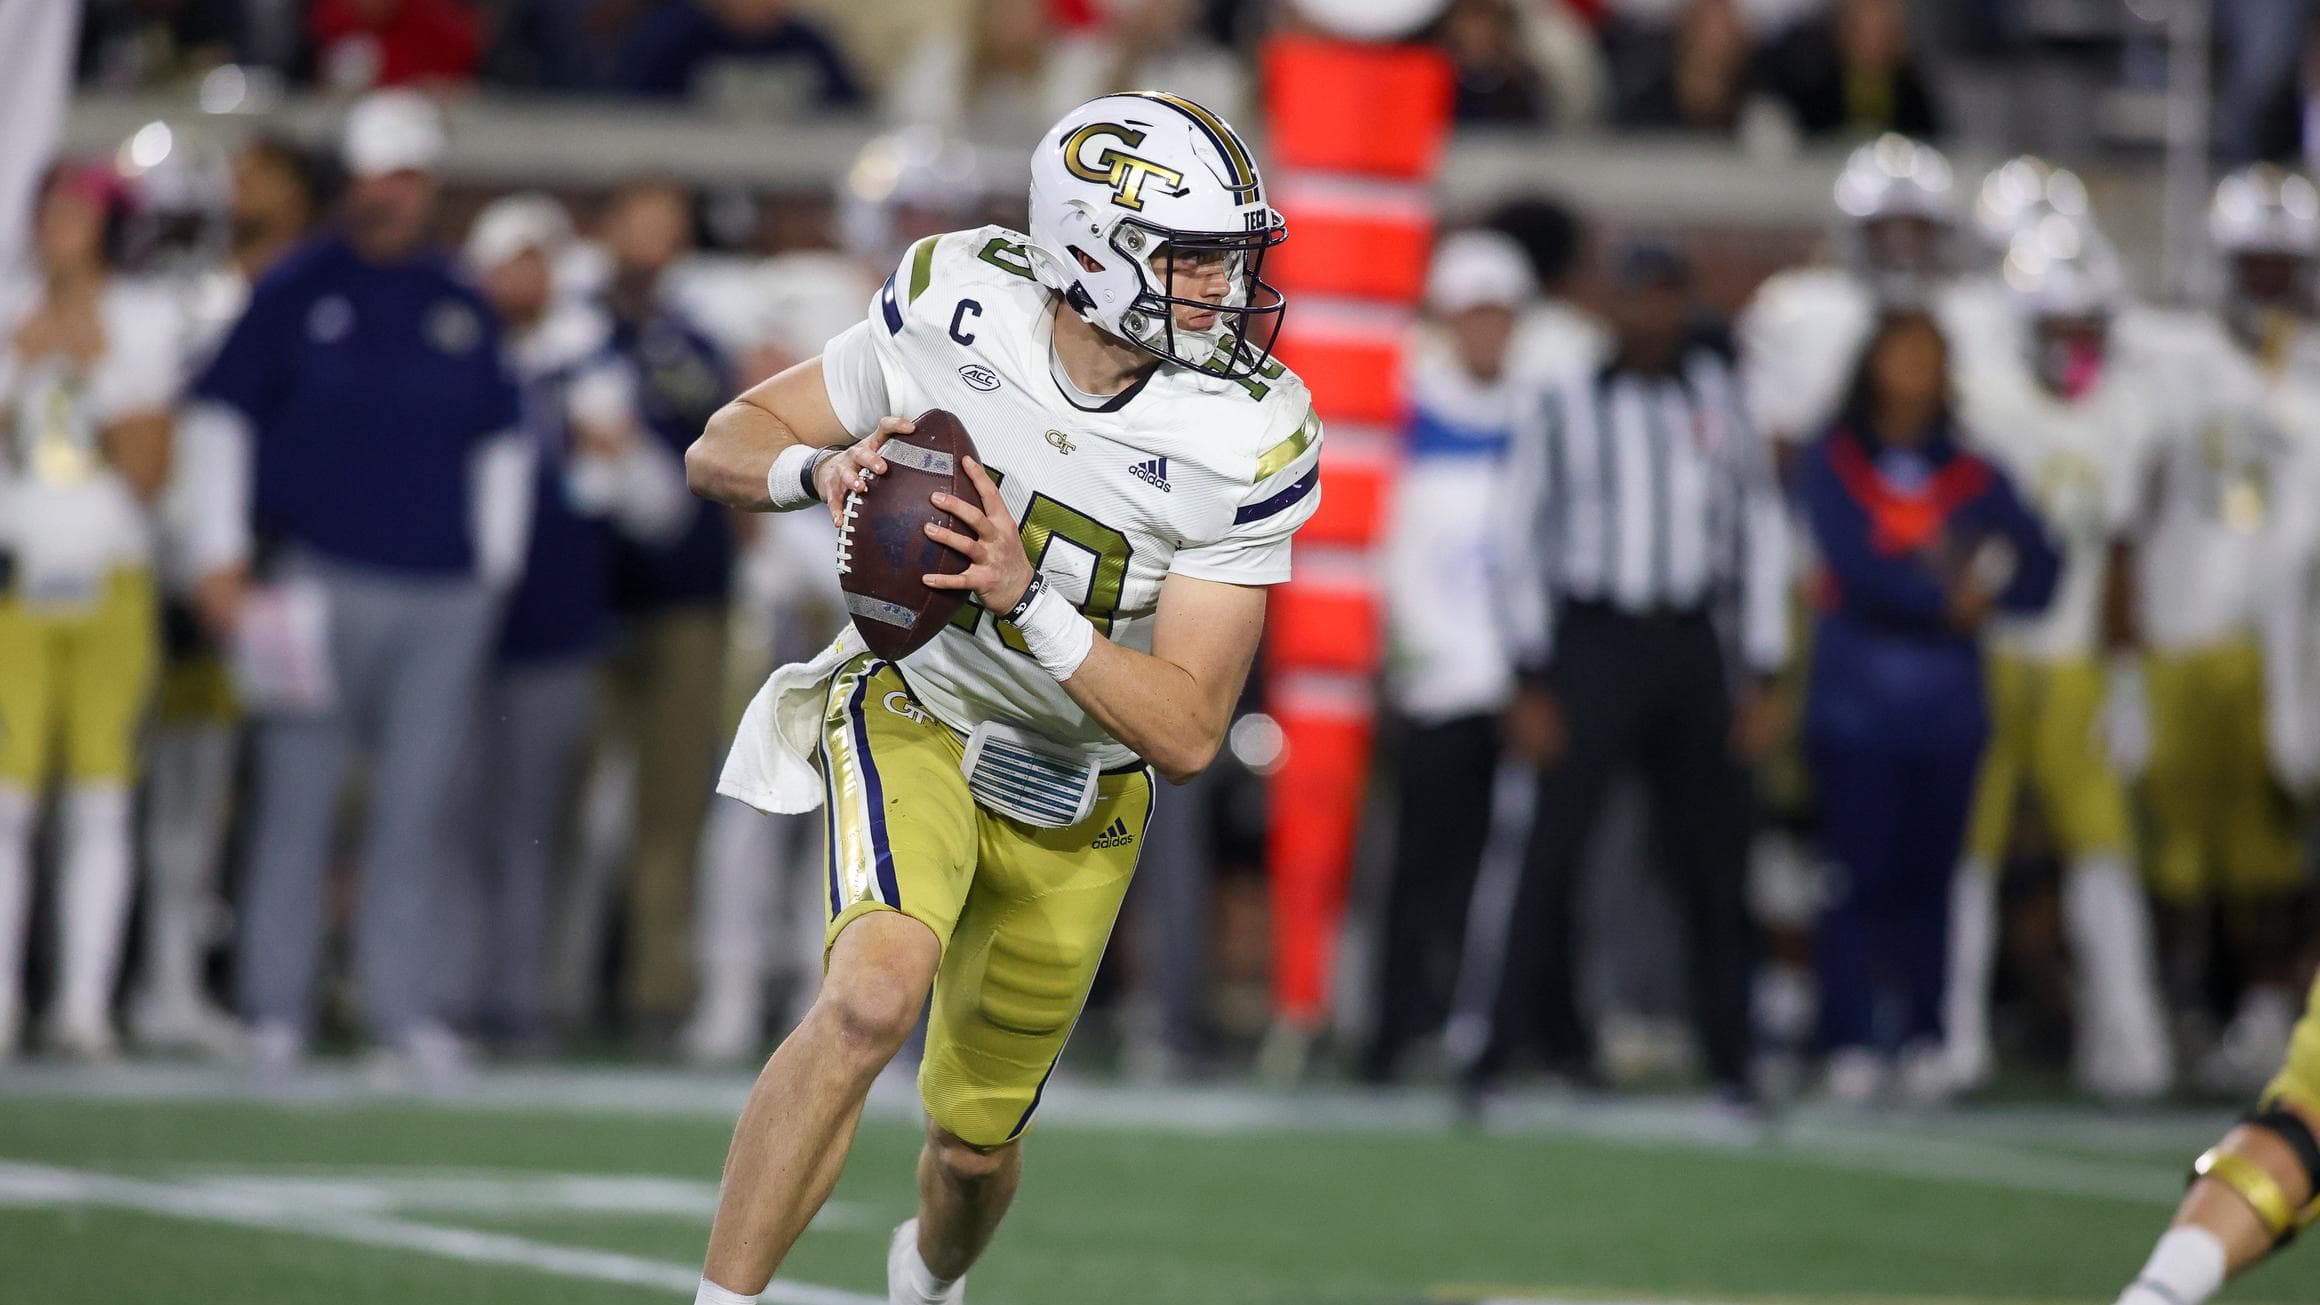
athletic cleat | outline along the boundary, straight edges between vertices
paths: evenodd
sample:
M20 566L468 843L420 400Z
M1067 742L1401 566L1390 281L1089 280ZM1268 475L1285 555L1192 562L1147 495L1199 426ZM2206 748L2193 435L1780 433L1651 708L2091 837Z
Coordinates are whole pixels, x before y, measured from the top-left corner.
M223 1009L195 994L177 994L166 997L149 993L133 1003L129 1012L129 1029L136 1043L145 1049L225 1057L240 1056L246 1049L246 1035L242 1025Z
M914 1217L898 1227L891 1238L887 1265L888 1299L891 1305L964 1305L964 1278L959 1278L938 1292L930 1294L926 1289L927 1273L917 1249L918 1220Z

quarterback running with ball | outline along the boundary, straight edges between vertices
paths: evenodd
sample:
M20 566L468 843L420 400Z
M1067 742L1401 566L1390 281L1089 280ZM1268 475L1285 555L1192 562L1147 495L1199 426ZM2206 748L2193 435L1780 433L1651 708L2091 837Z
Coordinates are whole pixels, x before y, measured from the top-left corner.
M766 811L826 811L825 979L816 1005L766 1063L733 1136L696 1305L735 1305L759 1294L839 1178L869 1087L933 1002L919 1085L929 1124L917 1170L918 1216L895 1230L887 1267L892 1301L953 1302L1013 1198L1022 1137L1092 982L1153 812L1155 775L1181 782L1217 752L1259 641L1268 587L1289 579L1291 535L1317 508L1321 431L1304 385L1269 357L1284 301L1259 275L1265 251L1286 235L1245 143L1215 114L1175 95L1111 94L1076 108L1042 138L1033 159L1028 236L995 226L931 237L914 244L859 322L813 359L758 384L716 415L686 458L695 492L749 511L841 506L887 469L880 446L914 414L941 407L960 417L989 465L965 462L979 502L934 496L972 535L928 528L972 563L962 574L925 581L972 595L948 628L895 665L871 656L851 629L817 659L775 672L746 715L719 790Z

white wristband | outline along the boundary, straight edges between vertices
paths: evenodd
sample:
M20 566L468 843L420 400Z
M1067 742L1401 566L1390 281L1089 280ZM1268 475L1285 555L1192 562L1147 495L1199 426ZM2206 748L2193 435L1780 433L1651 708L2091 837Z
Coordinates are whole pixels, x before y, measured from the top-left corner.
M1032 656L1044 670L1059 682L1067 680L1076 672L1090 654L1096 632L1092 623L1051 586L1044 586L1016 626Z
M772 511L789 511L812 505L820 501L811 484L813 466L825 450L802 444L792 444L778 453L767 474L767 491Z
M756 1305L758 1297L729 1290L703 1277L698 1286L694 1305Z

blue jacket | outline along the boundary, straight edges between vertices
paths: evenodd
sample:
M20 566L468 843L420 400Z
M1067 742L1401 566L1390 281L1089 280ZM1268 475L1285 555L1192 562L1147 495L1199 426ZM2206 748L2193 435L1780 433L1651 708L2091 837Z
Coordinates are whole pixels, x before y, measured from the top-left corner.
M396 264L373 264L361 258L342 236L327 234L289 254L255 286L248 305L193 388L194 397L229 404L248 421L253 433L253 513L260 538L293 541L340 560L406 573L453 575L472 573L470 460L482 442L519 426L519 389L502 361L499 324L492 309L442 252L428 249Z
M679 457L698 435L710 415L735 393L729 366L713 342L675 311L663 309L643 321L615 320L608 349L633 364L639 379L638 401L645 426ZM724 509L702 502L683 536L667 547L655 548L617 537L613 546L613 599L619 612L634 613L680 605L723 604L729 596L734 565L731 523Z
M1919 450L1887 449L1840 426L1809 447L1795 487L1821 559L1816 594L1821 612L1807 692L1805 731L1831 741L1896 746L1974 744L1988 730L1980 637L1949 625L1947 582L1992 540L2002 540L2013 556L2012 570L1994 605L2012 612L2036 612L2051 599L2061 566L2058 553L2001 470L1961 448L1948 430Z

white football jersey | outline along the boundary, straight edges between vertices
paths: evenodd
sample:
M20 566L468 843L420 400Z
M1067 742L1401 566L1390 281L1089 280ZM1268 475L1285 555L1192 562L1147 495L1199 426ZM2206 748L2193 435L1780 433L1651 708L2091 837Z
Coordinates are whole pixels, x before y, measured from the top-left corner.
M997 226L927 238L914 246L871 304L867 318L832 340L822 356L826 383L836 414L857 439L869 435L883 418L946 408L962 421L1023 532L1031 562L1113 642L1149 653L1162 583L1172 574L1243 585L1272 586L1290 578L1290 536L1318 507L1321 427L1303 383L1276 362L1243 381L1164 363L1129 391L1099 401L1071 394L1052 353L1054 295L1034 280L1020 234ZM1137 758L1086 714L1030 656L1014 631L970 601L949 627L899 666L922 706L958 731L991 719L1012 723L1084 751L1108 768ZM750 721L721 789L767 809L811 809L768 803L793 785L753 780L750 771L778 767L776 760L743 761Z
M1823 264L1785 270L1764 281L1735 324L1743 390L1751 419L1771 440L1802 445L1818 437L1836 416L1877 316L1876 298L1864 279L1839 267ZM1945 282L1934 301L1934 313L1951 348L1953 369L1962 370L1985 350L2004 349L2006 311L2002 300L1984 279L1958 278Z
M2295 375L2271 376L2212 315L2143 311L2121 319L2122 345L2155 384L2167 425L2155 472L2155 498L2140 542L2138 583L2142 632L2148 644L2161 651L2188 651L2247 636L2253 620L2266 524L2272 512L2280 433L2270 410Z
M2153 462L2163 438L2162 418L2147 378L2114 353L2095 388L2074 401L2060 398L2041 385L2019 357L1986 353L1961 373L1959 387L1962 420L1975 443L2005 469L2046 526L2064 560L2057 590L2043 613L1999 616L1992 623L1993 644L2004 651L2039 660L2084 659L2100 652L2102 607L2113 543L2133 530L2145 506Z

